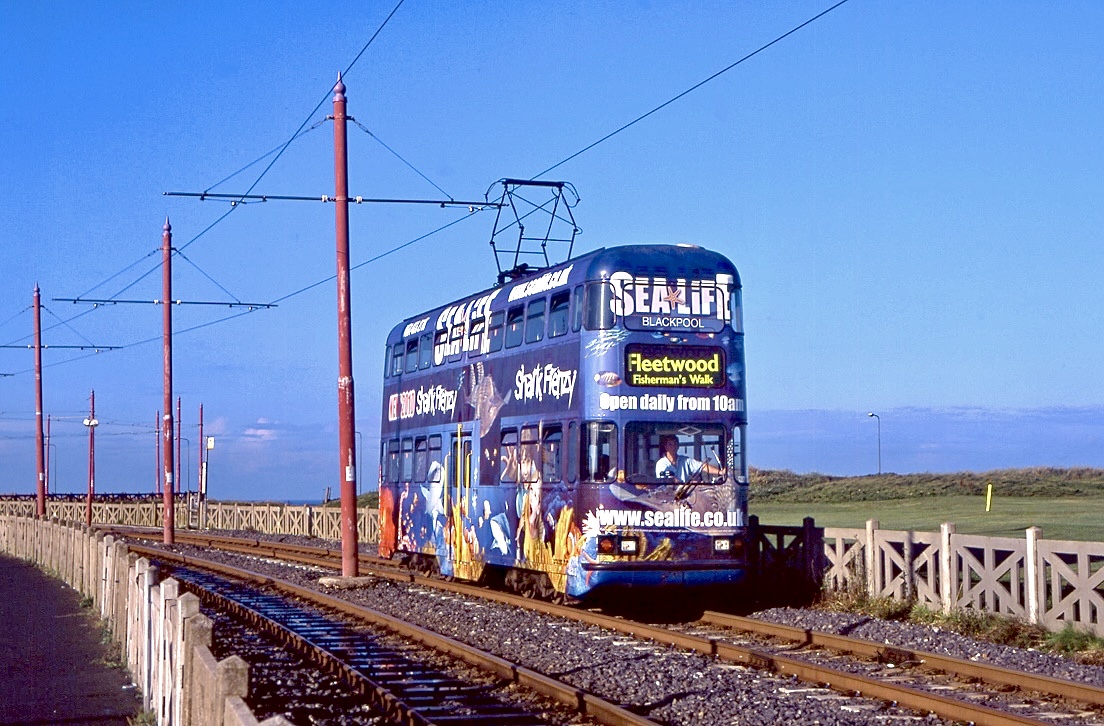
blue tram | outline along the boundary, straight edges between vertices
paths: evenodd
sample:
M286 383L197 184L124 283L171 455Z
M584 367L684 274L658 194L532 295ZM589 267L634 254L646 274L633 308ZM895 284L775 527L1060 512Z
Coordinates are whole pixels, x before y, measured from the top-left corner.
M740 280L734 265L722 255L689 245L640 245L602 249L520 277L397 324L387 339L382 419L380 483L381 555L399 555L450 576L474 581L504 574L519 589L578 598L618 587L703 586L740 584L749 570L747 530L746 398Z

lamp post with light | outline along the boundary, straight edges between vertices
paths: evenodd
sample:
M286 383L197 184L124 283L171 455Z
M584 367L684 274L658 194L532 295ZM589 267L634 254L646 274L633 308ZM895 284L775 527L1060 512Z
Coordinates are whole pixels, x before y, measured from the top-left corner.
M877 444L878 466L878 474L882 474L881 451L881 439L880 416L874 412L869 412L867 417L874 417L877 421Z
M95 459L94 456L94 432L99 423L95 416L95 398L93 389L90 399L90 413L89 417L84 419L83 424L88 428L89 434L89 461L88 488L86 506L86 525L91 528L92 522L92 504L94 493Z

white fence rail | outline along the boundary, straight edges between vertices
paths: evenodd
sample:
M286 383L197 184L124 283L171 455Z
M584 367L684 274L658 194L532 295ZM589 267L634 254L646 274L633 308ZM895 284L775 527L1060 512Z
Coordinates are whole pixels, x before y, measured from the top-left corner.
M248 694L248 663L235 655L217 662L211 653L212 622L199 612L199 600L194 594L181 594L177 580L160 578L158 568L145 559L128 552L127 544L77 525L22 516L0 515L0 551L30 562L54 574L91 600L122 652L131 677L140 690L144 707L155 715L158 726L258 726L258 722L244 701ZM262 722L262 726L291 725L284 717L275 716Z
M823 560L818 560L805 549L805 562L818 563L824 588L838 590L859 587L871 596L905 599L948 613L957 609L975 609L1022 618L1056 631L1071 623L1104 638L1104 542L1044 540L1040 528L1027 529L1022 539L958 534L953 523L943 524L939 533L883 530L875 519L862 528L823 528ZM202 513L205 527L340 539L340 511L336 508L260 503L209 502ZM136 502L94 502L94 522L161 526L161 501L152 499ZM818 530L810 520L804 529L761 527L760 549L776 558L791 557L786 548L806 548ZM358 509L358 529L360 542L379 542L379 518L376 509ZM83 522L86 515L84 502L48 502L48 514L66 522ZM0 516L34 518L34 499L0 499ZM175 521L196 523L196 513L187 501L180 501ZM789 532L790 540L773 542L774 530Z
M825 528L823 536L826 561L823 582L827 589L863 588L869 596L914 600L919 604L947 613L961 609L976 609L1020 618L1056 631L1070 624L1104 638L1104 542L1044 540L1040 528L1029 528L1022 539L958 534L953 523L943 524L939 533L885 530L873 519L864 528Z
M185 497L175 500L174 521L181 528L249 530L273 534L288 534L337 540L341 538L339 507L301 506L272 503L200 501ZM162 527L163 504L160 497L151 497L129 501L93 500L92 524L115 524L133 526ZM51 499L47 499L47 517L65 522L84 523L87 518L85 501ZM377 509L357 508L359 541L374 543L379 540L379 522ZM35 499L27 497L0 498L0 516L35 517Z

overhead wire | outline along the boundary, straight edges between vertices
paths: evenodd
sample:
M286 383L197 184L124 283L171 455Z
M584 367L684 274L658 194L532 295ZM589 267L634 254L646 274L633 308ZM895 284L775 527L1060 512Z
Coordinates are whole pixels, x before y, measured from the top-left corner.
M324 121L320 121L307 130L306 126L329 97L332 91L331 86L288 140L230 175L207 188L212 189L256 164L261 160L275 153L275 156L262 171L241 197L250 194L276 163L292 142L321 125ZM177 247L174 251L230 296L237 298L224 287L204 272L189 259L182 254L183 250L197 241L229 216L241 204L235 204L182 246ZM391 11L360 50L348 64L341 75L346 77L352 69L403 5L406 0L399 0ZM158 249L154 249L143 257L86 291L81 297L85 296L131 269L158 252ZM178 335L207 327L255 312L255 308L177 331ZM111 297L117 297L160 268L162 262L156 265L116 293ZM47 364L43 367L51 367L75 362L98 354L98 351ZM161 336L152 338L117 347L116 349L126 349L161 339ZM313 288L326 281L321 281L278 299L284 300ZM94 307L68 319L70 322L93 311ZM419 240L413 240L382 255L390 254ZM397 156L399 155L373 135L382 145ZM441 230L440 229L417 238L421 240ZM432 184L430 180L415 169L415 171ZM447 193L441 190L447 197ZM24 370L20 374L28 372Z
M349 118L350 121L373 139L405 165L440 192L449 198L450 201L454 201L455 197L444 190L404 158L361 123L353 118Z
M624 131L670 105L757 55L823 17L848 2L848 0L840 0L837 3L812 17L701 81L601 138L534 176L530 179L536 180Z
M535 180L576 158L670 105L804 28L845 4L848 0L840 1L773 39L708 77L532 177ZM364 267L443 231L472 216L468 215L378 254L352 267L351 271ZM304 127L329 96L329 90L288 141L280 147L278 153L244 194L249 194L273 166L292 141L305 133ZM403 158L365 127L354 120L354 123L425 180L451 199L450 195ZM366 44L350 63L342 75L347 74L406 0L400 0ZM177 331L182 334L219 324L253 313L256 309L250 309ZM273 300L272 305L305 293L336 278L335 274ZM178 250L178 252L196 241L229 215L237 206L232 207ZM161 335L118 347L124 349L160 340ZM77 361L98 353L92 353L54 363L50 366ZM210 189L257 163L259 159L208 188ZM152 270L143 275L139 280L149 275ZM196 265L185 257L189 264ZM273 150L264 155L272 155ZM131 286L115 294L120 294ZM472 213L484 210L476 209Z
M331 86L287 141L216 183L207 188L212 189L258 163L263 159L274 154L276 155L261 172L249 187L245 194L249 194L260 183L291 144L324 122L320 121L310 128L305 128L330 95L332 88ZM397 3L342 73L343 76L348 74L403 5L406 0L398 0ZM177 251L182 251L196 242L228 217L240 205L233 205L224 213L181 246L177 247ZM144 257L102 282L97 284L81 296L85 296L130 269L159 250L155 249ZM150 274L151 270L116 294L117 296Z

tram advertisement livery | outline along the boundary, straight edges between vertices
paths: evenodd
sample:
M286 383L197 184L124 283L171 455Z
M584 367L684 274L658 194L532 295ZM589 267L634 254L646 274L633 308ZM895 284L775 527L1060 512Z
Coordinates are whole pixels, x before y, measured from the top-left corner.
M381 554L419 558L448 575L477 581L491 569L510 572L544 594L565 593L576 598L613 587L704 586L740 583L747 569L747 467L744 452L746 418L739 278L732 264L718 254L686 246L637 246L600 250L404 321L392 330L386 349L380 468Z

